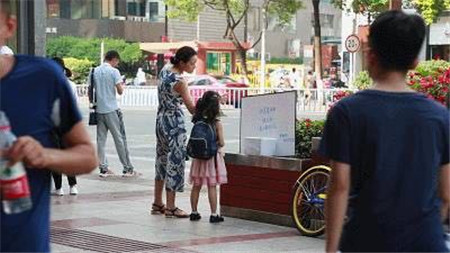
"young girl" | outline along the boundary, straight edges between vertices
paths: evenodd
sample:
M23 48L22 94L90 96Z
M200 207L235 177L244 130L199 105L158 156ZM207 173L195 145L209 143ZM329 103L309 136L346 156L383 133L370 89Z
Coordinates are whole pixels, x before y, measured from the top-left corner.
M224 222L224 218L217 214L217 193L216 186L222 184L227 183L227 179L225 163L223 158L224 154L223 150L224 144L223 127L219 119L220 111L220 96L217 92L211 91L207 91L198 101L196 105L196 110L193 119L193 123L201 120L214 126L215 131L216 129L217 142L219 149L216 156L208 160L193 159L190 174L190 182L193 186L191 193L191 202L192 212L190 215L190 221L197 221L201 219L201 217L197 210L199 195L202 185L207 185L208 189L208 196L211 210L210 223Z

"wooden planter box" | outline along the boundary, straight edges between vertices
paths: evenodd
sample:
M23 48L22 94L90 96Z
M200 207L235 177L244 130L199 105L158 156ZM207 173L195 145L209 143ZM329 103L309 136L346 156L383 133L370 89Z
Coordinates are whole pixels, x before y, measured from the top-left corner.
M291 200L293 192L293 188L302 171L318 164L324 164L322 159L303 159L276 157L250 156L238 154L227 154L225 159L228 175L228 184L221 186L220 193L220 200L221 214L226 216L251 220L286 226L293 226L291 215Z

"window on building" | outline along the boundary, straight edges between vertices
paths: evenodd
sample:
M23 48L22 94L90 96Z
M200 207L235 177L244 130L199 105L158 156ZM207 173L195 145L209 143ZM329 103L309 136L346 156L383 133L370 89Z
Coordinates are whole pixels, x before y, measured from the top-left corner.
M70 0L60 0L60 18L69 19L71 18L71 7Z
M260 31L261 29L261 9L259 8L256 8L252 9L249 20L251 25L251 29L254 31Z
M144 17L145 15L145 1L141 0L127 0L127 14L133 16L140 16Z
M157 2L149 2L149 18L151 22L157 22L159 19L159 3Z
M101 17L102 5L102 1L96 0L87 0L88 9L88 13L87 14L89 19L100 19Z
M284 32L289 32L291 33L296 31L296 15L294 15L289 23L281 25L279 20L278 18L273 16L269 17L268 27L267 30L270 31L280 30Z
M60 4L58 0L48 0L46 1L47 9L47 18L59 18L60 16Z
M328 14L320 14L320 24L322 28L328 28L333 29L334 27L334 15ZM314 28L314 15L312 12L311 17L311 23Z
M114 16L115 14L115 1L107 0L102 0L101 5L101 17L104 18L110 18Z
M231 72L231 55L230 53L218 52L208 52L207 55L207 72L210 74L225 75L229 75Z
M76 1L69 1L71 2L67 5L71 5L70 6L71 19L99 19L101 16L101 6L102 2L97 0L78 0Z
M333 29L334 27L334 15L324 14L323 21L321 25L322 27L327 28Z

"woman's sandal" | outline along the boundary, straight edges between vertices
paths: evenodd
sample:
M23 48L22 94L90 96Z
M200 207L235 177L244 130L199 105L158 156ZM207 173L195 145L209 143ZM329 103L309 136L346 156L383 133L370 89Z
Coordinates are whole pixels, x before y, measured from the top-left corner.
M154 203L153 202L151 210L151 214L154 215L165 214L166 208L164 204L160 205L158 205Z
M165 217L168 218L188 218L189 216L190 215L186 213L182 210L177 207L171 210L167 209L166 209L165 213Z

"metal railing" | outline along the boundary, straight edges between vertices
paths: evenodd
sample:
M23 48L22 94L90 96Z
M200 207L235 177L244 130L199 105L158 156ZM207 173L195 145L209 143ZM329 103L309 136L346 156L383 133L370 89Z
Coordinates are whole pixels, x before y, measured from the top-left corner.
M217 88L206 87L204 88L189 89L195 103L207 90L216 90L223 98L223 103L222 107L225 109L240 108L242 99L243 97L255 95L289 91L297 91L297 111L314 112L326 112L334 101L334 97L337 92L344 91L350 91L354 92L357 90L345 89L291 89L269 88L262 91L258 88L227 88L223 87ZM158 101L157 88L154 86L127 86L122 95L117 97L118 102L120 107L158 107ZM78 85L77 90L79 99L79 103L88 105L87 90L88 90L86 85Z

